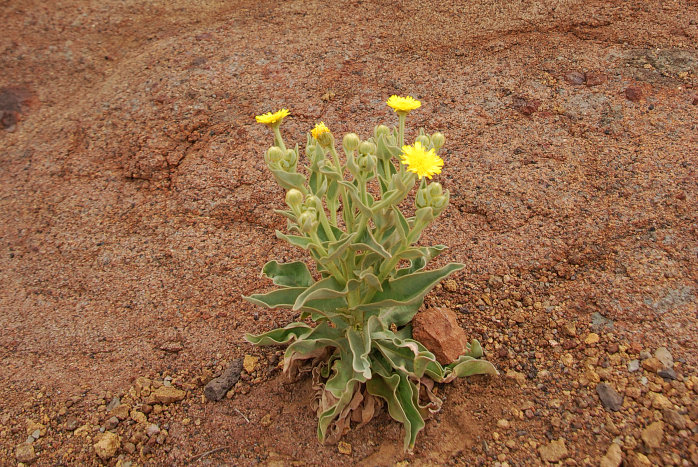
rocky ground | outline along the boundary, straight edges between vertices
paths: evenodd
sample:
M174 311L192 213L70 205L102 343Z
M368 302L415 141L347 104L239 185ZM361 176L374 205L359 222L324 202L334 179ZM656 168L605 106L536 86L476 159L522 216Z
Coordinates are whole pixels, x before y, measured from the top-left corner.
M68 0L53 2L8 0L0 3L4 33L0 35L0 404L0 463L46 465L273 464L464 465L698 465L698 202L698 89L698 5L689 1L597 1L427 2L118 1ZM338 134L353 130L365 137L375 124L395 122L384 101L391 94L413 95L425 104L411 116L410 132L421 126L446 133L446 165L439 181L451 190L452 205L424 237L451 248L434 265L460 260L468 266L427 296L426 306L451 308L467 336L479 339L501 377L476 377L437 388L445 401L442 412L428 422L413 453L402 453L400 427L385 414L346 436L343 444L320 446L315 437L316 416L309 410L310 381L288 383L279 372L279 349L249 347L241 335L286 324L294 318L289 312L261 310L239 298L269 286L258 273L268 259L304 259L303 254L277 241L273 231L286 223L271 210L282 205L282 193L265 169L261 155L271 139L253 115L286 106L292 111L283 129L289 140L302 142L306 131L321 119ZM220 402L205 399L204 385L235 362L244 363L239 380Z

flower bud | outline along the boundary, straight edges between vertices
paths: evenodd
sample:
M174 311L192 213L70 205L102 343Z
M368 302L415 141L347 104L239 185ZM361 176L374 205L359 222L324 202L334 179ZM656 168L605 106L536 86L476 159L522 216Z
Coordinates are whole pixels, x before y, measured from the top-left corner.
M349 133L344 136L343 141L343 147L346 152L352 152L356 150L359 145L360 141L359 136L354 133Z
M322 206L322 201L315 195L310 195L306 200L304 204L305 208L311 210L318 211L324 208Z
M376 138L380 137L382 135L386 137L387 138L390 134L390 130L387 126L383 125L378 125L375 129L374 133Z
M375 144L369 141L363 141L359 146L359 153L362 154L375 154L377 149Z
M444 145L445 141L445 137L442 133L438 132L437 132L431 135L431 141L433 145L433 146L437 151Z
M449 195L448 191L444 192L440 183L434 182L435 183L430 183L425 187L418 190L415 197L415 204L417 208L432 207L435 216L439 215L447 206L449 199Z
M268 149L267 154L267 162L275 164L282 160L283 156L284 158L284 153L282 149L276 146L273 146Z
M430 197L433 198L440 196L443 194L443 190L441 184L437 182L433 182L435 183L430 183L427 187L428 192Z
M290 169L295 169L298 158L296 152L292 149L288 149L282 161L280 161L280 166L284 169L288 171Z
M287 205L290 207L293 212L299 212L303 201L303 195L298 189L292 188L287 192L285 200Z
M420 142L421 144L424 148L428 148L430 146L431 142L429 138L425 135L421 135L416 138L416 142Z
M356 164L362 172L370 173L374 173L377 163L377 159L375 155L371 154L361 154L356 160Z
M317 213L314 209L308 207L298 218L298 223L301 230L305 233L309 233L314 232L317 228L319 224Z

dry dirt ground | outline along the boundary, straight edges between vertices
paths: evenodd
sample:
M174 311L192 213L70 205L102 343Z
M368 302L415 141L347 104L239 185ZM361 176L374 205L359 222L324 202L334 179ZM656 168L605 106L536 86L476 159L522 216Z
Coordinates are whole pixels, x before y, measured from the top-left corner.
M119 436L119 448L105 465L322 465L538 465L549 461L574 465L616 465L698 465L698 208L698 4L694 1L365 1L1 0L0 5L0 337L0 465L34 459L34 465L86 465L102 463L93 446L110 431ZM305 258L273 236L286 223L271 210L281 207L283 194L265 168L261 154L271 141L267 131L252 115L287 106L293 114L282 127L289 141L305 141L305 132L321 119L338 134L353 130L365 137L375 124L396 122L384 101L390 94L413 95L424 105L410 116L411 129L442 130L447 136L446 168L438 180L451 190L452 204L426 238L451 247L439 262L462 261L467 267L427 297L426 306L450 306L468 335L479 339L502 376L474 378L439 388L446 400L441 414L428 422L413 453L401 452L402 428L384 414L345 438L352 451L317 444L308 380L290 384L279 374L277 349L253 348L241 336L286 324L294 318L290 312L263 310L242 301L240 296L268 288L258 271L267 260ZM222 402L205 402L202 385L244 354L260 358ZM184 399L165 405L151 395L162 385L184 390ZM598 395L607 387L616 393L617 412L603 406Z

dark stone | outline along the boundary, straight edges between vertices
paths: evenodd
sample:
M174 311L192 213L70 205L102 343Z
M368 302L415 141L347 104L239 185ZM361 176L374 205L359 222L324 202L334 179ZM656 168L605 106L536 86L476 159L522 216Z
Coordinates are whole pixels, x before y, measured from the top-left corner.
M605 383L599 383L596 388L598 394L604 407L608 410L619 411L622 406L623 400L623 396L619 395L613 387Z
M656 373L661 377L666 380L676 380L677 378L675 371L671 368L663 368Z
M239 380L242 369L243 358L238 358L232 362L230 366L219 376L210 381L204 388L204 394L206 398L212 401L218 401L222 399L230 389Z

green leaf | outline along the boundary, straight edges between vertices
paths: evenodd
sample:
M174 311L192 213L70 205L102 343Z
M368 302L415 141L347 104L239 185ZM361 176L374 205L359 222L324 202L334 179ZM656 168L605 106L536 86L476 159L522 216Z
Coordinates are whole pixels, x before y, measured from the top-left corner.
M344 286L339 283L331 276L314 283L298 295L293 305L293 311L298 310L304 307L310 301L319 301L329 299L342 298L346 296L348 292L359 285L358 281L351 281Z
M304 287L284 287L286 288L276 289L265 294L254 294L250 296L243 296L244 299L252 303L272 309L282 307L291 307L299 295L303 293L308 288Z
M296 188L299 189L305 185L306 180L304 176L296 172L286 172L282 170L271 170L271 171L280 185L286 189Z
M324 259L325 262L335 261L341 258L346 251L352 246L352 240L356 237L356 233L352 233L350 234L345 234L344 237L334 242L328 243L328 255Z
M465 377L480 374L486 374L497 375L498 372L494 366L489 362L485 360L475 359L468 356L461 356L459 359L446 367L446 372L450 372L457 377Z
M425 272L419 272L401 277L396 279L388 279L383 284L383 291L376 294L373 298L371 303L362 305L357 308L369 311L379 311L382 307L400 306L421 305L424 297L435 285L450 274L463 268L464 264L454 263L451 263L439 269Z
M272 309L277 308L292 308L301 294L310 288L306 287L287 287L274 290L265 294L254 294L250 296L243 296L244 299L252 303ZM322 315L328 319L335 321L334 317L341 314L340 310L346 310L347 304L345 297L340 297L331 299L306 299L299 310Z
M287 343L293 339L298 339L312 332L313 328L303 323L292 323L283 328L280 328L258 335L247 334L244 336L247 341L253 344L260 345L275 345Z
M263 275L273 280L275 285L287 287L309 287L314 281L305 263L301 262L281 263L273 260L265 264L262 270Z
M369 393L385 400L388 406L388 411L392 418L402 423L405 429L404 446L406 450L414 447L415 440L418 433L425 425L417 406L417 390L413 383L410 382L404 374L394 374L389 377L378 375L366 382L366 386Z
M310 238L304 236L288 235L282 233L282 232L278 230L274 233L276 233L277 238L282 239L287 241L291 244L299 247L305 250L307 250L312 242Z
M365 381L371 378L371 372L370 363L368 359L368 355L371 349L371 338L367 328L362 334L351 328L347 330L347 338L352 355L352 364L354 372L362 375Z
M369 228L366 228L357 236L355 244L351 247L356 250L370 250L378 254L387 259L391 258L390 254L381 244L377 242Z
M385 307L381 308L379 315L379 319L386 324L394 324L399 327L406 325L411 321L418 311L421 305L421 304L407 306L401 305Z

